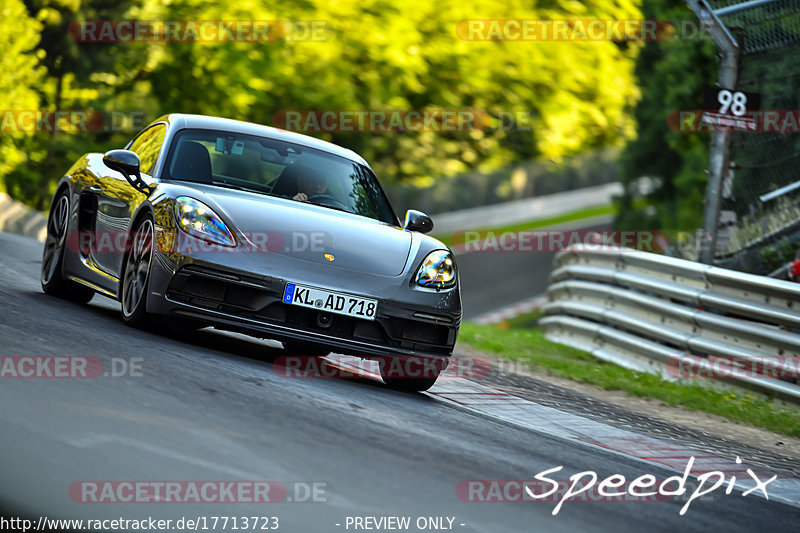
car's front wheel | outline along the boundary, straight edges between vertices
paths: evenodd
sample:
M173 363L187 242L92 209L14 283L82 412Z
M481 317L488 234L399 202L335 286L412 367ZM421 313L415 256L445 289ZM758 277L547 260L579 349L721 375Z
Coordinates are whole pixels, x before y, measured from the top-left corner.
M149 283L155 237L153 220L149 215L140 221L133 234L132 245L127 255L123 272L121 297L123 321L130 326L141 328L150 325L149 317L146 308L147 295Z
M54 200L49 213L41 266L41 285L44 293L79 303L85 304L93 297L94 293L91 289L81 286L63 277L62 269L66 246L70 206L69 194L68 190L63 190Z

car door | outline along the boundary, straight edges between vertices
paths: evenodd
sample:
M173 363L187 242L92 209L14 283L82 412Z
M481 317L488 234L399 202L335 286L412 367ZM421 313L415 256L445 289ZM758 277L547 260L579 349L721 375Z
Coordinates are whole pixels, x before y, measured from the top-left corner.
M96 219L97 243L95 250L95 261L102 270L119 280L121 275L124 256L124 243L133 213L146 196L132 187L121 173L110 169L105 178L96 189L97 201ZM151 173L162 149L167 128L165 123L156 123L141 132L133 141L129 148L139 156L141 163L141 173L144 181L152 182Z

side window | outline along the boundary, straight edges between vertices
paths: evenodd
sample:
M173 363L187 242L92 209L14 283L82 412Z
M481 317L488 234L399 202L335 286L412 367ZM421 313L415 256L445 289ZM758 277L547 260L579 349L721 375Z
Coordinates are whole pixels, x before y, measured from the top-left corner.
M129 149L137 154L141 161L141 172L149 175L159 155L162 146L166 131L166 124L157 124L144 131L134 140Z

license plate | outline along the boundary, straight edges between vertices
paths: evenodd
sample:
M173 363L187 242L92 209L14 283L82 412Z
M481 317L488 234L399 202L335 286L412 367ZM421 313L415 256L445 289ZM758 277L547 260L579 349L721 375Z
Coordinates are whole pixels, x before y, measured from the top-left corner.
M287 283L284 290L283 302L289 304L315 309L326 312L370 320L374 320L377 309L377 300L368 299L354 296L347 294L300 285L292 283Z

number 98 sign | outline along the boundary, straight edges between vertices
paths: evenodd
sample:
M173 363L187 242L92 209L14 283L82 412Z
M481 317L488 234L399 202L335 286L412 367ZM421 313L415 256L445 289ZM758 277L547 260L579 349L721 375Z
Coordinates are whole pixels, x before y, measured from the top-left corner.
M741 116L745 114L747 110L747 98L746 94L740 91L731 91L727 89L721 89L717 95L717 101L721 105L718 111L721 114L727 114L729 110L734 116Z
M707 88L704 97L704 110L721 115L731 115L737 117L743 116L749 111L759 110L760 104L760 95L755 93L748 93L741 91L722 88Z

